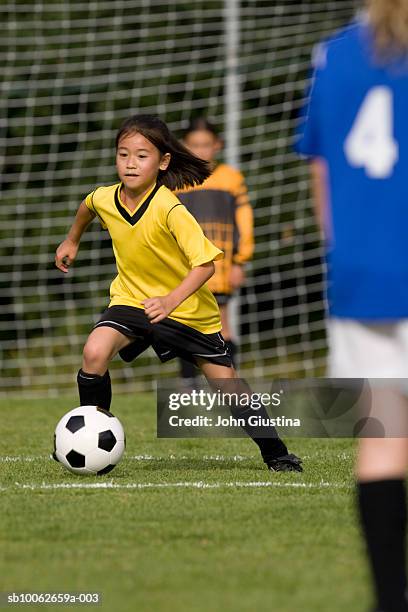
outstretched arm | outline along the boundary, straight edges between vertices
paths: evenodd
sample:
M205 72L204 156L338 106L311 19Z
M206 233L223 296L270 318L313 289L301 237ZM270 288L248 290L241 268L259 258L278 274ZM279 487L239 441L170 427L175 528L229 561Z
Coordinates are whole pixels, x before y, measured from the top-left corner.
M77 254L81 237L88 225L89 225L96 215L82 202L79 207L71 228L65 240L61 243L57 249L55 257L55 264L58 269L65 273L67 273L70 266L75 259Z
M143 303L145 308L145 312L151 323L156 323L162 320L166 317L185 300L198 290L214 273L215 267L212 261L193 268L175 289L165 296L148 298Z

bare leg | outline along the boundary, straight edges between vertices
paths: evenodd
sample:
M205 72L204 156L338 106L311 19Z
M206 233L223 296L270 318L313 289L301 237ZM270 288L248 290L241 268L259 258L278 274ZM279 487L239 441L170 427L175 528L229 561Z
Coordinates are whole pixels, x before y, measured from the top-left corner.
M407 516L405 482L408 466L408 439L404 437L396 438L363 438L360 442L356 469L358 498L360 516L376 591L378 608L382 610L408 611L408 603L406 597L406 526ZM408 413L408 406L406 397L392 389L373 389L371 416L377 418L384 426L385 431L399 430L401 435L406 435L405 417Z
M408 463L408 438L364 438L360 440L356 471L357 477L361 482L394 478L405 478L407 473Z
M243 428L259 448L263 459L269 469L277 471L302 471L300 459L294 455L289 454L286 446L280 438L275 428L262 426L250 425L250 417L257 417L266 420L270 419L263 405L257 411L250 406L235 405L231 404L229 406L232 415L244 420ZM238 377L236 370L232 367L226 367L211 363L199 358L198 364L213 390L227 393L251 395L252 391L247 383Z
M101 326L92 331L88 338L83 351L83 356L82 369L87 372L102 375L106 372L109 363L116 354L123 348L132 342L133 340L114 329L109 327Z
M112 396L111 387L111 383L108 369L108 365L111 359L122 349L133 341L116 330L112 328L101 326L92 331L84 347L82 368L78 373L77 379L80 401L81 405L97 405L109 411Z
M198 365L209 382L214 379L234 379L238 378L238 374L234 368L215 364L200 358L197 361Z
M383 426L386 438L361 438L360 443L356 471L357 476L360 481L380 480L388 478L405 478L408 470L408 399L398 389L373 387L371 391L371 405L370 416L380 422Z

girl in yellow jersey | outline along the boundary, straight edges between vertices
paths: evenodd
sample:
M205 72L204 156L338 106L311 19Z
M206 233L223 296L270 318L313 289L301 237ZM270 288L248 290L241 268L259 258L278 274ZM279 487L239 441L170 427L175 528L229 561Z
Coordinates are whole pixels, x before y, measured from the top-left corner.
M56 251L56 266L65 274L76 257L81 237L87 226L96 216L111 235L118 273L111 285L109 306L92 330L84 347L82 365L77 378L81 405L97 405L109 410L111 401L111 386L108 368L110 360L118 353L126 361L131 361L151 345L162 362L178 356L197 364L208 379L237 379L229 351L221 334L221 322L217 302L205 284L214 273L214 261L223 257L223 253L206 238L198 223L171 191L203 182L211 174L207 162L195 156L179 143L160 119L149 115L131 116L122 125L116 137L116 164L120 183L95 189L82 202L67 237ZM246 430L260 448L264 459L270 469L299 470L301 461L287 453L286 447L279 438L256 438L248 426Z

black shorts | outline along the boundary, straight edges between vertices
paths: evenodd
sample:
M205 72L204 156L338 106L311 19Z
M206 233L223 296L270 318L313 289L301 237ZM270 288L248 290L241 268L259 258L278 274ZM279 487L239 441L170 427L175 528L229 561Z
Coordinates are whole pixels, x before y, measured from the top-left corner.
M135 338L133 342L118 353L124 361L131 362L151 345L161 361L165 362L177 357L181 358L196 364L196 358L201 358L212 363L232 368L232 362L230 352L223 339L221 333L205 334L169 318L163 320L157 323L152 324L143 310L132 306L118 305L106 309L93 329L103 326L111 327L129 338Z

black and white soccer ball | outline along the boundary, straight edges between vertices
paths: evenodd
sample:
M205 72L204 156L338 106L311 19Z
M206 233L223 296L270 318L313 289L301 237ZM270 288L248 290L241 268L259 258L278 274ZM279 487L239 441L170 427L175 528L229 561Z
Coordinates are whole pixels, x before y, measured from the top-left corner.
M78 474L105 474L109 472L118 464L122 457L125 449L126 441L124 430L118 418L105 409L95 406L81 406L66 413L57 424L54 437L54 458L72 472Z

